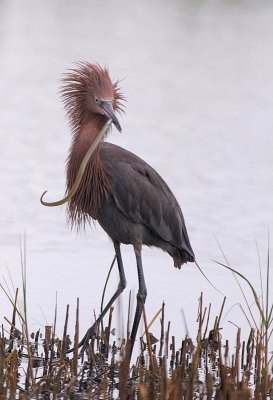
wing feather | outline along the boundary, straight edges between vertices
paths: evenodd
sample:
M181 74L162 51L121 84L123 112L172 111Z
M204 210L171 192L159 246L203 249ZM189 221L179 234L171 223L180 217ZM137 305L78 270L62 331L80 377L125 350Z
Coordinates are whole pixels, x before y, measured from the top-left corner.
M104 143L100 150L104 162L106 162L110 175L111 187L111 193L118 208L128 219L136 223L142 224L165 241L170 243L176 247L185 250L191 255L193 254L186 229L182 212L176 199L166 183L154 169L144 161L132 153L118 146L108 143Z

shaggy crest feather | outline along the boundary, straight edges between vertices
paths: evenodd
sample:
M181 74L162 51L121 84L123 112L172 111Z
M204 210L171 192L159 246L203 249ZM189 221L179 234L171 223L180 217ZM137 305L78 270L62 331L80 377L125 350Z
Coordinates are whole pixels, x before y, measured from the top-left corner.
M120 90L119 85L119 80L112 82L107 68L103 68L99 65L86 62L75 63L77 67L69 70L66 74L65 72L60 91L61 97L65 107L73 133L76 133L82 124L86 122L90 116L89 103L89 98L95 94L93 93L107 92L112 93L114 98L113 109L118 112L124 112L122 103L125 99Z

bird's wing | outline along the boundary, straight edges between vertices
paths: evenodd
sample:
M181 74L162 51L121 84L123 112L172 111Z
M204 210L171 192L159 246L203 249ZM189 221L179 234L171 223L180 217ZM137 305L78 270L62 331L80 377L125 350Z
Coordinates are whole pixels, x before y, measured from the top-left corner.
M186 250L189 254L193 254L186 229L184 219L179 205L173 194L165 182L154 169L141 159L132 153L124 149L114 145L105 143L104 150L102 153L107 164L110 175L111 194L113 197L116 205L123 214L129 219L134 222L142 224L164 240L179 248Z

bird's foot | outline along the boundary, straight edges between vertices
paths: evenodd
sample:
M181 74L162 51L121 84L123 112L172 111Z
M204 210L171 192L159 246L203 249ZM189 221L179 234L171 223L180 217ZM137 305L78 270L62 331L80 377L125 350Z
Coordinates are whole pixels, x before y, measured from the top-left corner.
M81 348L79 355L79 357L83 357L86 350L87 350L89 342L90 339L96 335L97 323L95 323L89 328L81 341L79 342L78 347L79 348ZM74 346L71 350L70 348L66 353L71 353L75 350Z
M95 323L88 329L84 337L79 344L79 347L81 347L80 353L80 357L83 357L86 350L87 350L89 343L90 339L95 336L97 327L97 324Z

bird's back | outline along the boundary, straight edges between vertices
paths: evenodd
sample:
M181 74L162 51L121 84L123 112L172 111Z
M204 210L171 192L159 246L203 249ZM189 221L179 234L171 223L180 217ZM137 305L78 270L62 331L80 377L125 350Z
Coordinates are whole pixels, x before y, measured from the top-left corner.
M159 247L168 252L173 258L176 267L180 267L184 262L194 261L194 254L190 244L182 212L177 200L165 182L153 168L134 154L114 144L103 142L100 146L100 158L106 166L109 176L110 193L103 203L98 218L99 222L112 238L124 243L134 244L138 241L146 245Z

